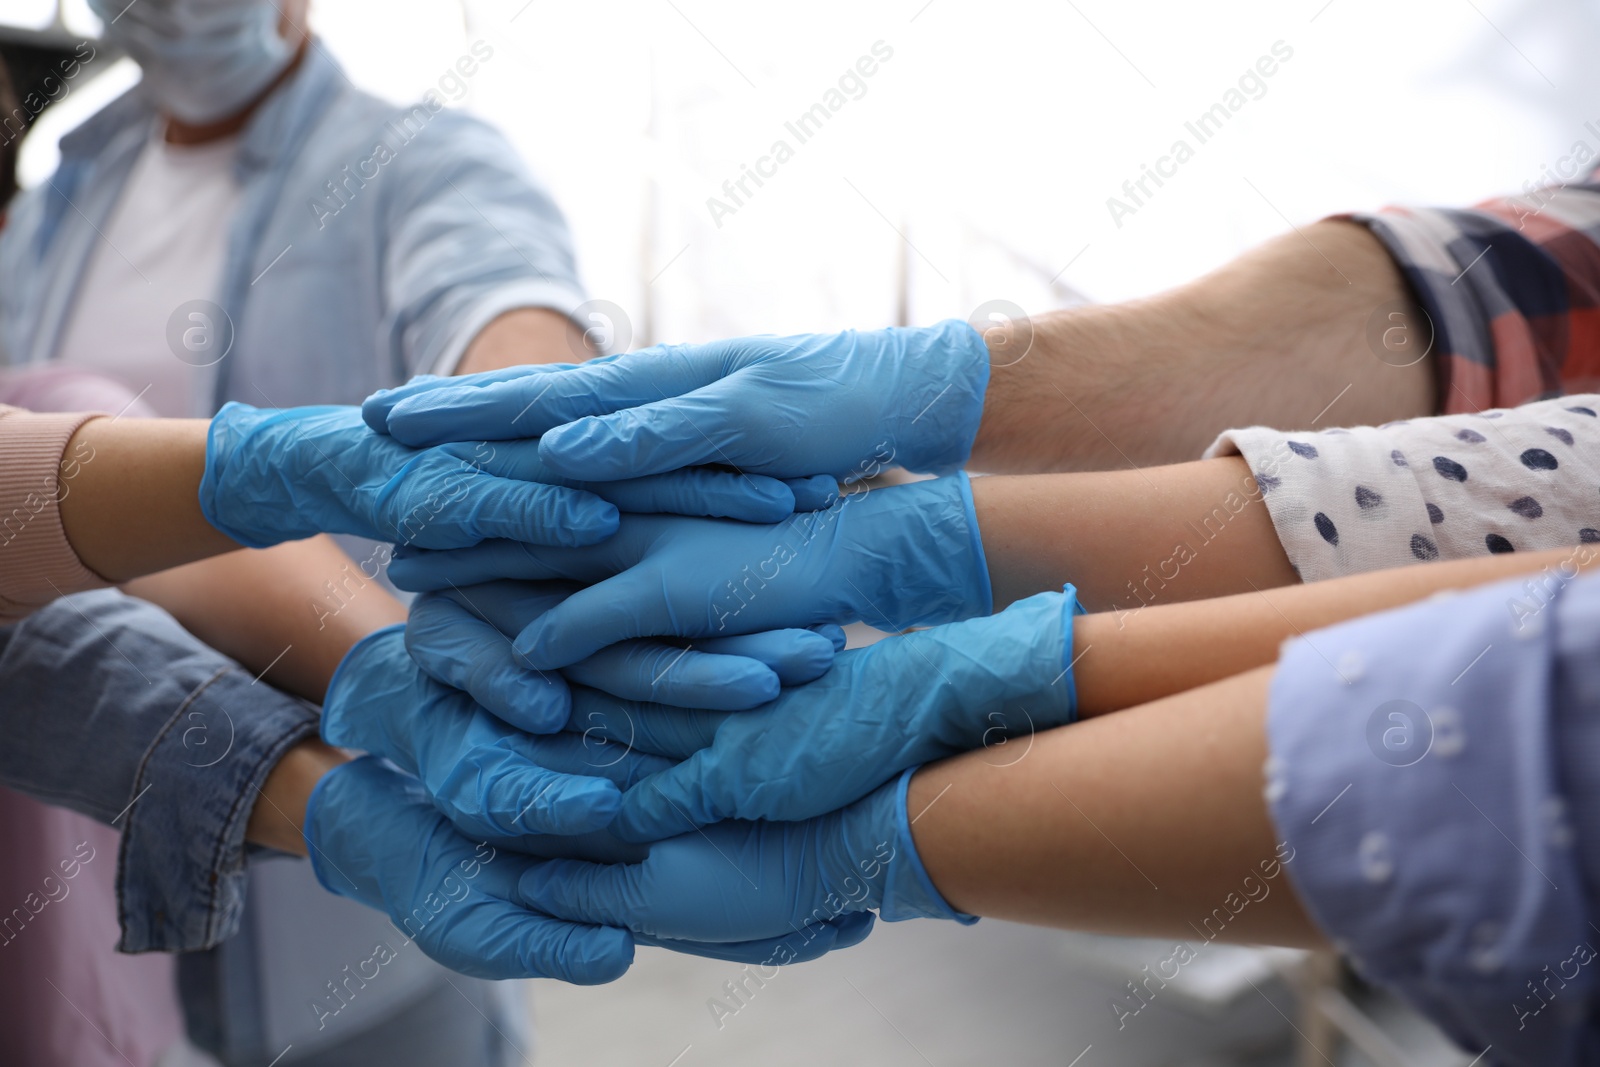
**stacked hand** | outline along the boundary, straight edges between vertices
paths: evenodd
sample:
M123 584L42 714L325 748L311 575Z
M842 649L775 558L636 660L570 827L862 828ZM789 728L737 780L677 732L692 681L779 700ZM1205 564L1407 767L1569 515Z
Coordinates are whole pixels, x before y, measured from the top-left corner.
M422 501L437 517L407 538L390 571L397 585L422 591L405 631L383 631L354 648L329 690L324 737L380 756L333 771L313 798L306 829L325 886L405 917L421 898L434 919L417 941L453 967L604 982L626 968L635 942L736 959L791 962L864 938L873 917L962 917L942 900L917 858L905 802L910 771L921 763L1072 721L1072 594L1041 594L996 616L966 475L831 498L836 480L866 480L890 465L946 474L970 455L989 372L984 340L962 322L929 329L743 340L655 349L577 366L520 368L457 379L421 379L368 400L358 429L347 411L281 427L275 414L243 410L235 432L217 434L214 486L248 486L208 497L208 517L241 540L303 536L291 516L307 493L334 500L312 524L390 538ZM863 619L885 629L943 624L846 653L836 624ZM452 895L431 886L496 847L502 866Z
M784 931L770 937L702 943L579 920L566 920L536 911L521 889L544 864L540 856L584 854L612 859L625 855L600 843L524 837L511 842L475 840L461 835L436 811L423 784L370 756L340 766L324 776L312 794L305 816L305 835L315 874L324 887L386 913L400 930L432 958L462 973L489 978L553 977L581 984L608 982L620 976L632 962L634 944L649 944L742 963L800 962L858 942L871 931L869 915L843 914L800 932Z
M678 470L659 477L615 480L596 486L562 477L540 460L538 441L483 441L474 436L439 448L415 449L367 429L355 408L333 407L263 410L230 402L211 422L200 500L207 521L239 543L260 548L326 531L435 548L462 548L490 538L512 538L543 545L587 545L606 539L617 529L619 511L716 516L775 522L796 510L795 491L777 479L702 469ZM818 504L817 488L808 481L800 489L810 505Z
M370 397L362 409L370 426L418 447L461 440L542 438L539 451L554 471L571 477L601 481L638 477L703 464L721 464L782 479L824 473L845 481L860 480L895 464L918 472L947 473L965 464L977 433L989 376L989 355L982 335L964 322L953 320L931 327L784 337L750 337L697 345L664 345L581 364L522 367L453 379L426 378Z

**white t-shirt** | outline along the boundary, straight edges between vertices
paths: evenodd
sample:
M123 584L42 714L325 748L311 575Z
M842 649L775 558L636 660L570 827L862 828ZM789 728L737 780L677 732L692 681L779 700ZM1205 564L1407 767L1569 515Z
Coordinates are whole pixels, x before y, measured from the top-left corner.
M137 159L122 194L91 256L56 353L61 362L119 379L162 416L210 414L196 410L199 370L224 355L221 346L231 341L231 328L214 303L227 249L229 228L242 191L232 172L239 147L237 136L197 146L168 145L159 130Z

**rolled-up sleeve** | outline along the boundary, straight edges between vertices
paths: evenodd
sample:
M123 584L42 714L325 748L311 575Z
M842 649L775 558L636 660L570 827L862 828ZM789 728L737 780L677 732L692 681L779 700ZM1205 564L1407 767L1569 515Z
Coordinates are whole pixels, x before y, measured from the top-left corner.
M1314 920L1360 972L1403 995L1473 1053L1492 1049L1485 1062L1538 1065L1593 1063L1600 1057L1600 941L1595 904L1600 873L1600 579L1571 577L1600 550L1581 549L1557 576L1492 585L1326 629L1287 644L1270 690L1268 796L1276 828L1293 849L1290 877Z
M1340 216L1367 227L1396 261L1427 321L1416 323L1395 320L1419 333L1436 362L1439 410L1452 414L1508 406L1563 393L1595 391L1600 385L1600 184L1591 174L1587 181L1532 189L1523 197L1492 199L1468 209L1393 207L1379 212Z
M1549 549L1600 541L1600 395L1579 395L1470 415L1442 416L1372 427L1289 433L1262 427L1226 431L1205 455L1240 454L1248 462L1288 558L1305 582L1434 560Z
M476 120L449 111L437 117L427 136L442 139L434 152L400 154L395 164L403 178L389 210L389 244L385 263L391 331L398 337L408 373L450 374L476 335L500 314L520 308L547 308L572 317L585 299L567 223L555 201L522 166L514 149L496 130Z
M65 455L74 434L93 414L38 414L0 405L0 622L20 618L40 605L68 593L103 587L108 583L84 566L67 539L58 507L71 487L71 478L78 468L93 459L92 450Z
M6 696L6 742L0 746L0 782L47 802L64 806L122 830L117 879L122 951L191 951L214 946L237 929L245 893L246 826L261 785L286 750L317 732L317 709L254 680L244 669L191 636L173 618L151 604L108 590L58 600L0 633L0 689Z

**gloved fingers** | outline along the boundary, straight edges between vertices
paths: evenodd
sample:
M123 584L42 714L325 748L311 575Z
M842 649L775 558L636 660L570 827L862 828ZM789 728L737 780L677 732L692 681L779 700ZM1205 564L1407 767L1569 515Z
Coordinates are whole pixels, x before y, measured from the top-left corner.
M375 391L362 403L362 417L369 427L378 433L389 434L388 419L393 407L404 399L442 389L454 389L478 387L501 381L506 381L545 371L556 365L520 365L462 376L451 377L426 374L415 376L401 386ZM448 440L465 439L444 437L426 444L436 444ZM462 429L470 430L471 426L461 426ZM480 435L473 439L484 439Z
M479 471L436 485L427 477L417 477L413 485L402 472L398 489L383 502L384 520L396 531L395 542L430 549L464 548L490 539L503 538L539 545L578 546L596 543L612 536L619 527L619 513L614 505L582 490L499 477Z
M448 551L432 551L403 547L397 548L391 559L388 577L400 589L420 592L479 585L500 579L519 579L540 580L557 577L562 570L578 570L576 554L560 550L547 550L557 563L547 562L545 554L517 541L497 540ZM600 568L609 575L611 568Z
M800 512L824 510L829 507L838 499L839 493L838 483L832 476L824 474L809 477L782 479L790 489L795 499L794 511Z
M657 756L676 762L712 744L720 726L732 713L677 709L634 701L626 701L584 686L573 688L574 706L567 728L568 733L580 733L590 747L601 747L608 742L628 750Z
M497 851L491 859L478 865L476 877L468 881L458 870L446 877L447 885L428 897L400 925L429 956L460 972L491 979L549 977L579 984L600 984L620 977L633 962L633 938L625 929L565 921L531 911L515 902L516 885L525 871L540 864ZM449 886L451 878L461 887Z
M680 380L685 372L693 374L687 361L674 359L670 366L660 357L668 354L663 350L645 350L622 357L608 357L581 364L535 368L531 373L476 387L470 385L422 390L393 404L386 421L390 433L403 442L414 445L452 440L536 438L556 426L585 416L602 414L669 396L716 377L716 368L707 365L699 380ZM663 370L673 379L663 386Z
M607 647L632 638L664 636L699 636L679 631L696 625L696 620L670 602L670 583L652 565L634 567L580 590L532 622L514 639L516 654L533 669L550 669L570 666L592 656ZM534 550L531 554L547 558L550 553Z
M588 481L607 481L708 464L724 464L751 472L785 476L786 470L753 471L751 465L742 461L738 444L743 432L739 424L749 403L732 395L729 379L721 379L693 392L599 416L584 417L552 429L540 439L540 454L548 466L562 476Z
M638 934L633 935L636 944L663 948L682 953L730 962L772 966L809 962L837 949L849 947L860 942L872 928L874 917L870 912L847 913L834 920L809 924L786 936L738 942L713 942L689 941Z
M443 684L466 692L474 701L510 725L537 735L560 731L570 715L570 698L565 680L556 672L531 672L514 658L511 639L448 595L435 593L422 595L412 605L405 631L406 649L422 671Z
M737 813L720 804L706 784L711 749L703 749L690 755L679 764L646 779L623 794L620 809L610 828L618 837L628 841L653 841L671 838L725 819L737 817Z
M503 579L465 586L454 586L437 592L492 626L510 640L535 618L552 608L581 587L578 583L554 580L538 581Z
M831 623L824 623L808 627L811 631L827 638L832 642L836 653L844 651L848 643L846 634L842 626Z
M573 859L601 863L639 863L649 857L649 843L635 843L623 842L607 831L601 830L579 835L519 835L508 837L489 836L485 838L485 843L514 854L540 859Z
M655 905L660 897L644 864L603 864L563 859L543 862L523 872L511 899L529 908L573 922L649 931L654 925Z
M626 790L645 778L672 766L677 760L634 748L624 740L610 738L597 731L585 730L578 732L579 727L536 741L538 763L553 772L587 778L605 779L621 790Z
M581 483L582 488L614 504L623 512L672 514L688 516L726 518L758 524L773 524L785 520L797 510L797 498L790 486L777 479L706 467L690 467L653 476L612 481Z
M585 583L602 581L634 565L644 550L642 545L625 531L621 536L581 549L526 544L517 540L495 540L448 551L429 551L406 547L396 549L387 575L399 588L414 591L429 591L456 586L465 587L502 579L542 581L564 579Z
M831 667L836 653L842 646L842 629L832 628L839 631L840 643L836 645L833 634L812 629L785 629L753 634L699 639L690 647L699 652L731 657L744 657L765 664L785 686L804 684L821 676ZM710 704L685 704L680 706L716 707ZM655 702L672 704L678 702L659 699Z
M837 930L837 940L833 948L840 949L852 947L864 941L874 927L876 916L870 911L844 913L829 922Z
M562 670L569 680L626 699L680 707L730 711L752 708L776 698L782 681L772 667L754 657L703 651L696 645L685 647L649 639L635 639L614 644ZM832 660L831 646L826 640L806 631L790 631L806 635L826 647ZM781 651L774 642L773 652Z
M576 834L604 828L611 822L620 804L621 790L608 779L554 771L511 749L477 749L465 750L458 759L439 770L424 768L421 776L439 810L468 836L507 836L519 834Z

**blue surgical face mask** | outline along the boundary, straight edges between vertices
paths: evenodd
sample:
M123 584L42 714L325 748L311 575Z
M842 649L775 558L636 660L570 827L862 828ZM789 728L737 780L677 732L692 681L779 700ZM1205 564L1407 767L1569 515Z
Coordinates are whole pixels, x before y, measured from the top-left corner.
M293 60L295 49L278 34L278 8L267 0L138 0L129 6L125 0L89 0L90 6L104 21L106 39L124 48L143 70L142 90L161 111L188 123L203 124L224 119L238 112L266 88Z

